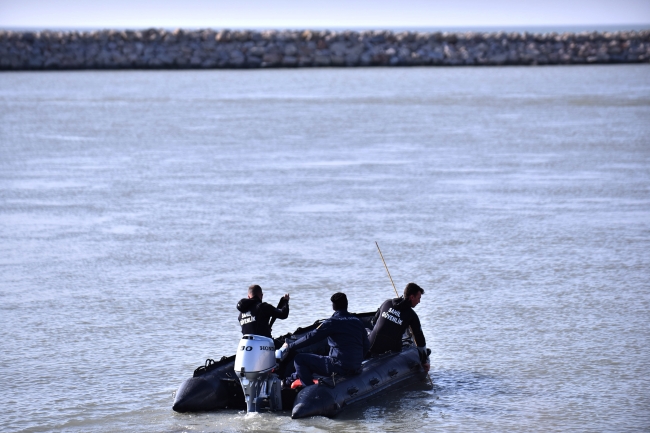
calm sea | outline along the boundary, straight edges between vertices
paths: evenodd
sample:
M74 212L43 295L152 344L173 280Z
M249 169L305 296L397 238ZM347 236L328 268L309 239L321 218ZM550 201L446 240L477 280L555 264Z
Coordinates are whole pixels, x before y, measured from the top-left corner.
M340 432L412 431L633 432L650 430L650 66L646 65L568 67L314 69L235 71L140 71L0 73L0 380L3 398L0 431L135 432L249 431ZM286 333L330 314L329 296L337 290L348 293L351 312L371 311L394 293L373 242L378 241L398 289L413 280L427 291L417 309L431 348L433 391L417 389L386 395L349 410L337 419L291 420L287 413L251 415L230 411L191 415L172 412L173 392L206 359L233 354L240 336L235 306L250 284L259 283L272 303L289 291L293 302L289 319L276 322L274 334Z

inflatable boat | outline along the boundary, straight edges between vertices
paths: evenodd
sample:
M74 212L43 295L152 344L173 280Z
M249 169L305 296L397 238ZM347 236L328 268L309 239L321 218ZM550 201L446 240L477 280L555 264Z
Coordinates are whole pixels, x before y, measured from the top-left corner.
M293 359L295 354L283 358L278 350L286 340L296 340L317 327L324 320L318 320L312 325L274 339L253 335L244 335L238 347L237 354L215 361L208 359L205 364L195 370L193 376L182 383L175 394L173 410L179 412L198 412L225 409L244 409L248 411L291 410L292 418L319 416L334 417L347 407L389 390L415 384L430 387L426 372L421 365L420 356L409 335L403 335L403 348L401 352L392 352L365 360L360 375L319 377L317 385L291 389L286 378L294 372ZM310 346L296 352L328 355L329 347L326 339ZM352 313L369 328L374 312L368 313Z

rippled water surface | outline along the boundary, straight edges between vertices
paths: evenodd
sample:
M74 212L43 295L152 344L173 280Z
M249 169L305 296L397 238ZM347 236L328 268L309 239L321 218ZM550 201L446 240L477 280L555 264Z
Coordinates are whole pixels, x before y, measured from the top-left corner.
M1 431L285 431L306 432L444 431L448 432L543 431L617 432L650 430L650 66L559 67L340 69L235 71L2 73L0 79L0 381L3 393ZM330 293L346 291L352 312L371 311L394 293L373 243L378 240L398 289L413 280L426 289L418 311L431 348L434 390L410 389L373 400L332 419L291 420L287 413L246 415L235 411L191 415L172 412L173 391L203 360L233 353L240 335L234 307L251 283L259 283L272 303L290 291L293 305L289 319L275 323L276 336L330 315Z

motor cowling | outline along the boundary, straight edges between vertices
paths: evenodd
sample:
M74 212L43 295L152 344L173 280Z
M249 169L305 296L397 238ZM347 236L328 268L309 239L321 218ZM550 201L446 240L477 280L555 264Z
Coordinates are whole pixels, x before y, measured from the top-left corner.
M276 365L274 341L270 338L251 334L246 334L241 338L236 355L234 369L238 376L243 377L248 373L263 373L275 368Z
M245 334L240 341L235 359L234 370L240 381L245 396L248 412L257 412L263 410L281 410L282 406L281 399L281 382L277 375L273 373L276 366L275 349L274 341L270 338L251 334Z

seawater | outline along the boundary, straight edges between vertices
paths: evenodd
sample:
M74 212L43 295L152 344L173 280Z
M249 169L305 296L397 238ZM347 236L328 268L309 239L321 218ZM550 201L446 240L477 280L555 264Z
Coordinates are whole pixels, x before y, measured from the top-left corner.
M383 431L544 431L617 432L650 430L650 67L646 65L565 67L316 69L236 71L95 71L0 73L0 380L3 398L0 422L3 431L135 432L226 431L366 432ZM411 280L427 291L417 309L432 353L432 390L412 389L380 396L333 419L291 420L288 413L252 415L231 411L197 414L174 414L172 392L206 359L233 354L240 336L235 306L250 284L260 284L273 304L286 292L291 293L291 317L274 325L276 336L330 315L329 295L339 290L348 293L351 312L373 311L394 292L373 242L378 241L399 291Z

